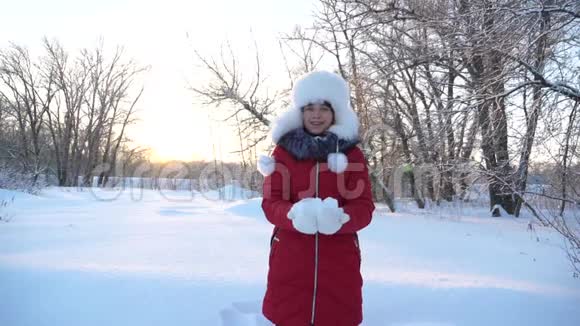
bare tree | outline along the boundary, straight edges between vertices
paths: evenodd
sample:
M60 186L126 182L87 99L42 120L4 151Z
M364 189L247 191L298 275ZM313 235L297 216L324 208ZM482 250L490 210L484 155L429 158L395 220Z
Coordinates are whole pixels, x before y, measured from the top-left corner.
M52 74L42 74L41 69L31 58L28 50L15 44L11 44L9 48L0 51L0 80L2 84L0 88L0 94L9 109L5 111L5 115L11 115L16 121L18 125L19 141L19 146L15 154L24 171L32 174L33 184L37 181L40 174L46 169L46 165L42 158L44 147L42 129L45 116L54 97L54 82Z
M265 78L262 73L262 69L257 45L255 45L255 66L254 76L249 79L244 79L244 74L237 57L229 43L221 47L221 53L219 58L205 58L199 52L195 51L196 56L201 64L203 69L211 74L213 80L206 86L194 86L190 88L203 100L204 105L215 106L229 105L231 109L224 121L235 121L240 142L240 154L243 160L252 158L250 154L261 141L265 139L267 134L266 130L270 123L271 116L277 103L277 94L270 96L264 84Z
M129 60L125 60L121 49L117 48L111 60L107 60L102 43L93 50L83 50L79 55L71 56L58 41L45 38L43 42L44 55L34 60L26 48L13 44L8 48L0 50L0 79L1 125L9 128L2 130L8 136L17 136L15 141L2 146L10 164L20 164L22 172L30 174L35 183L41 173L54 171L59 186L75 185L79 176L83 174L85 181L90 180L92 171L97 165L108 164L114 168L119 151L127 142L126 127L135 121L136 104L144 90L132 90L139 75L147 69ZM108 176L109 171L101 175L102 180Z
M83 117L82 111L83 101L87 91L89 74L92 67L87 66L80 60L73 62L58 41L49 41L46 37L43 41L45 49L48 53L47 68L55 77L57 92L55 98L55 104L48 113L47 125L52 139L52 144L56 168L57 179L60 186L71 185L76 181L75 177L80 171L81 162L80 156L84 142L81 138L81 121Z

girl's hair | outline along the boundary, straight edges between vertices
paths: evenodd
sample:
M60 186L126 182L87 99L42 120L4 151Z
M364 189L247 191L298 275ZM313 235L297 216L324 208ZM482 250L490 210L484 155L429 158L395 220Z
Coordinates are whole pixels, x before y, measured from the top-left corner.
M305 107L311 105L316 104L320 104L329 107L332 111L334 115L334 109L331 104L331 103L325 100L321 101L311 102L304 106L299 109L303 112Z

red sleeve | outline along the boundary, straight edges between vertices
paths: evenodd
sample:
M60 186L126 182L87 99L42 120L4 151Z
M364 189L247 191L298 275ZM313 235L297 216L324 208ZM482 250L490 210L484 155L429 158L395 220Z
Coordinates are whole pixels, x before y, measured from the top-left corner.
M371 222L372 214L375 208L373 201L368 169L364 155L357 146L348 155L349 164L347 168L346 177L346 189L342 195L346 198L343 206L344 212L350 216L349 222L345 223L337 233L354 233L364 228Z
M263 192L262 208L266 217L270 223L280 228L295 231L291 221L287 215L293 204L290 201L290 191L291 187L290 180L290 174L288 162L290 158L288 154L281 148L277 146L274 150L272 155L276 163L274 172L264 179Z

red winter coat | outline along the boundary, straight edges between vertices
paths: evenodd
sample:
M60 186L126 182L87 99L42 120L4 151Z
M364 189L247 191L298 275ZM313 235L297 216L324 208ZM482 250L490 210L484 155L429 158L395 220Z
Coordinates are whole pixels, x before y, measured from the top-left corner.
M270 253L267 289L263 303L263 314L277 326L310 326L312 318L315 326L354 326L362 323L362 278L360 272L361 255L356 232L369 225L374 207L366 162L361 150L355 146L346 152L349 164L345 173L337 174L329 170L325 162L317 163L314 159L297 161L282 146L277 146L273 153L276 164L276 170L264 180L264 196L262 207L267 218L275 227L272 236ZM317 165L318 164L319 198L334 197L350 218L335 235L308 235L298 232L286 216L293 204L306 197L315 197Z

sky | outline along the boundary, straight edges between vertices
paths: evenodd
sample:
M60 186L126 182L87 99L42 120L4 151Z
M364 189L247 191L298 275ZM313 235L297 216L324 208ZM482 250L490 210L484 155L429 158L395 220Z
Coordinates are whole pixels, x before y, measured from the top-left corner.
M267 73L272 81L279 80L284 71L280 69L281 57L277 38L280 33L289 32L297 25L309 26L315 6L315 0L295 0L289 1L253 0L238 1L232 0L192 1L180 0L150 1L124 0L75 1L71 0L31 1L9 1L3 0L0 13L0 45L5 46L9 41L29 47L34 56L34 50L40 50L42 37L55 38L71 53L84 47L94 47L100 38L104 39L105 48L112 48L122 44L128 57L134 58L139 64L150 66L149 70L140 82L144 85L145 90L138 107L140 121L129 130L129 135L137 145L151 148L153 160L213 160L214 149L219 160L234 161L238 159L237 154L229 154L237 149L236 137L233 129L221 121L230 108L209 108L201 103L187 87L192 86L202 86L210 81L194 60L193 49L207 56L214 54L228 40L244 61L244 55L251 55L254 39L258 45ZM273 82L272 89L277 89Z

